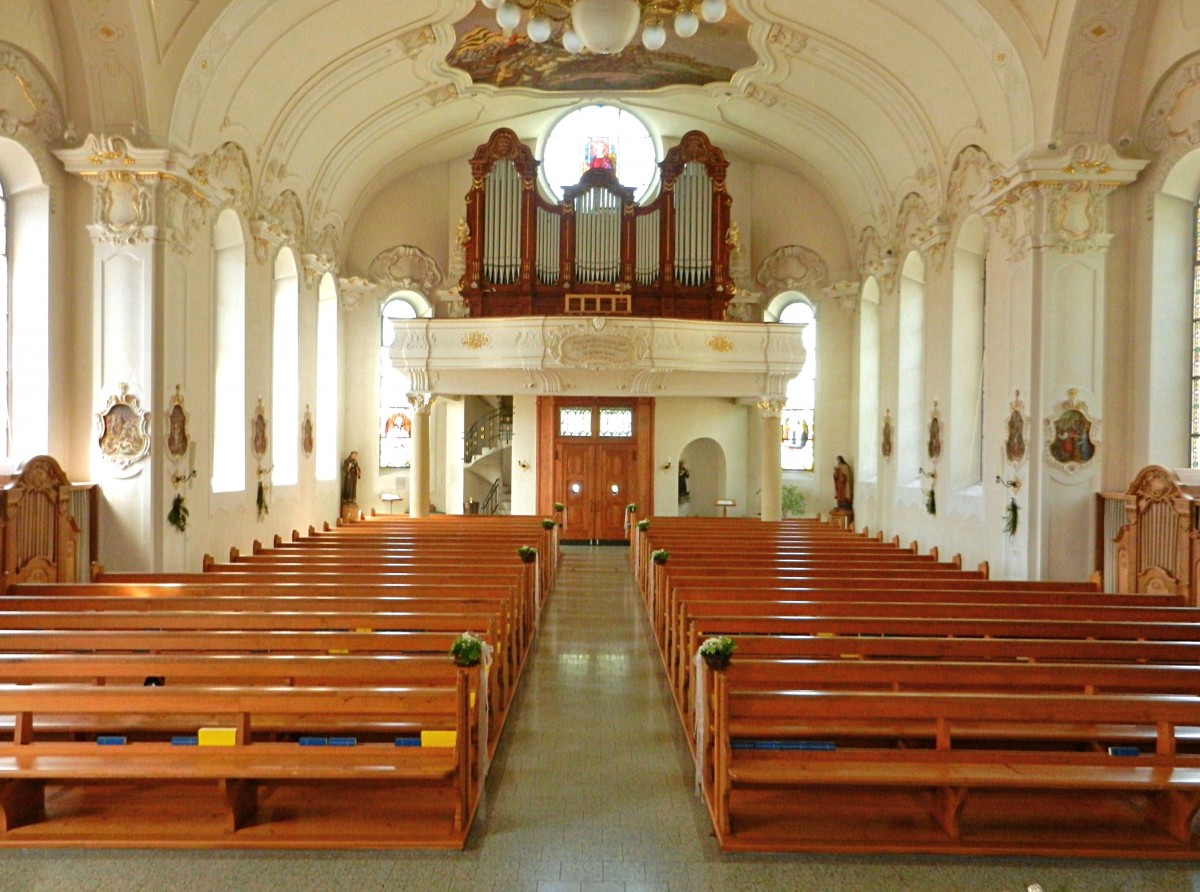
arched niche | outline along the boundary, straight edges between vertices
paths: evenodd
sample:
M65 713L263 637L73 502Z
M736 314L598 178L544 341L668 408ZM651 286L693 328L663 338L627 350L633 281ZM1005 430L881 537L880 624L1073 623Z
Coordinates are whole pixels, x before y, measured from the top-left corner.
M680 515L697 516L719 516L720 510L715 503L717 499L727 497L727 463L724 449L715 439L705 437L691 440L680 453L680 463L687 466L688 474L689 501L680 504Z

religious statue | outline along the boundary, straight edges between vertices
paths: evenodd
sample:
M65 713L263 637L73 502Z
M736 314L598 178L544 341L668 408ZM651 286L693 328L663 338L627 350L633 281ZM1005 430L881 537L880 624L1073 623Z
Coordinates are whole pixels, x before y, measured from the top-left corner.
M852 470L843 456L839 455L833 473L835 492L836 508L842 510L852 510L853 492L853 475Z
M351 451L342 466L342 475L341 498L343 504L356 502L357 483L361 476L361 469L358 462L358 455L357 451Z
M464 218L460 218L456 225L456 238L455 236L456 245L461 249L465 248L470 239L470 229Z

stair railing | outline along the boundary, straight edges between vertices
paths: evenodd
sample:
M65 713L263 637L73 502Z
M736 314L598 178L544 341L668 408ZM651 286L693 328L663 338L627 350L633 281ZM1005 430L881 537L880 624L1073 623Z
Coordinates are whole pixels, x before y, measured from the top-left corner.
M479 419L473 424L464 437L464 464L469 464L486 450L507 445L512 441L513 415L511 408L498 408Z

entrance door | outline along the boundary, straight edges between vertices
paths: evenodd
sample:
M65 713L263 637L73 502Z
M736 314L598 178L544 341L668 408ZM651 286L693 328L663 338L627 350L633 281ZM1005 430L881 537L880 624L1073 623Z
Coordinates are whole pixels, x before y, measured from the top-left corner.
M593 541L618 540L626 538L626 505L635 500L632 496L635 473L636 448L634 444L567 443L560 447L565 513L563 531L563 539Z
M637 502L642 509L638 516L650 515L653 400L642 398L631 399L593 398L572 399L559 397L539 400L539 449L542 455L552 455L553 461L539 464L539 507L549 517L554 501L564 504L562 536L564 541L587 542L620 542L628 539L626 505Z

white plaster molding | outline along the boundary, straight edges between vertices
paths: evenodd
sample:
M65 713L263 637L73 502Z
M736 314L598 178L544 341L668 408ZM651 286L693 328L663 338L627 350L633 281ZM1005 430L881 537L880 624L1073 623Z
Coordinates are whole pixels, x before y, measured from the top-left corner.
M434 259L420 248L410 245L396 245L379 253L369 265L368 272L371 278L390 289L412 290L426 296L433 293L443 282L442 272Z
M666 319L529 317L521 318L422 319L394 321L396 335L389 353L394 369L408 375L414 389L447 394L516 392L618 395L629 393L785 398L787 384L803 367L802 331L793 326Z
M64 117L60 100L53 85L24 51L11 44L0 41L0 96L7 96L13 101L7 105L0 105L0 133L18 140L27 136L44 143L58 140L64 134ZM7 83L11 89L3 89Z
M1010 259L1019 259L1031 250L1052 249L1070 253L1080 253L1106 249L1113 236L1108 231L1106 199L1110 192L1134 181L1148 162L1138 159L1122 158L1113 146L1082 142L1065 152L1030 156L1019 161L993 182L991 190L981 201L980 210L992 220L1011 249Z
M825 287L821 293L824 298L835 302L838 307L845 313L852 315L857 311L862 291L862 283L858 281L841 280Z
M338 291L341 308L348 311L353 311L357 309L364 298L368 298L375 294L379 286L375 282L359 277L343 277L338 279Z
M802 292L812 296L828 279L828 267L824 260L816 251L802 245L788 245L779 248L769 254L760 265L756 278L768 294L776 294L783 291L793 290Z

